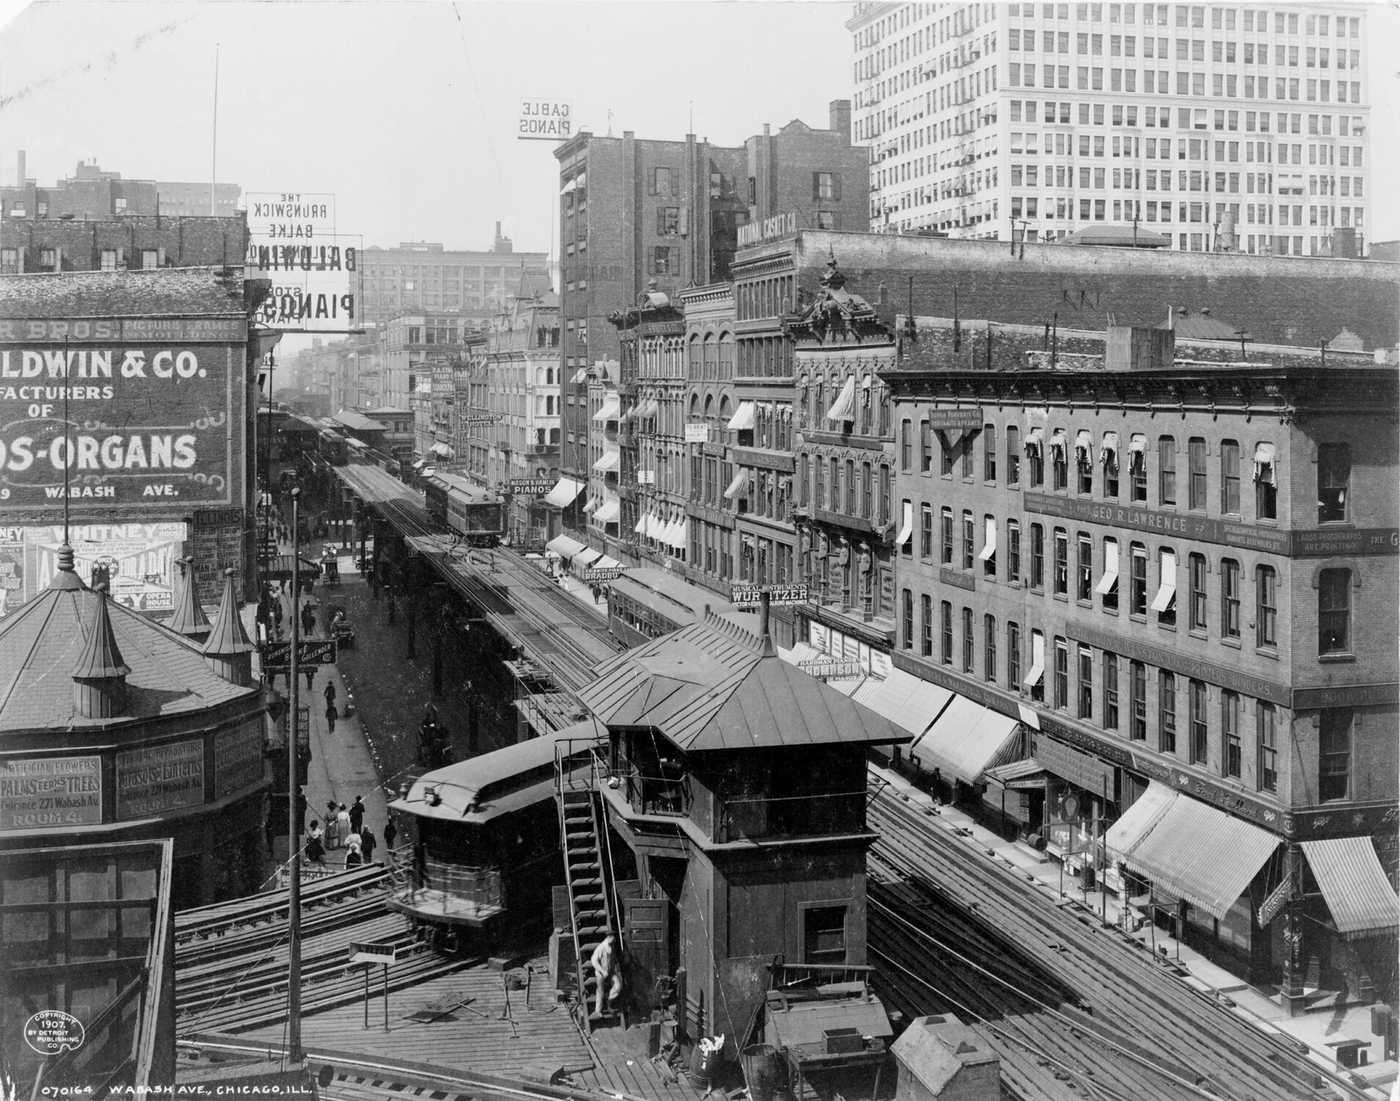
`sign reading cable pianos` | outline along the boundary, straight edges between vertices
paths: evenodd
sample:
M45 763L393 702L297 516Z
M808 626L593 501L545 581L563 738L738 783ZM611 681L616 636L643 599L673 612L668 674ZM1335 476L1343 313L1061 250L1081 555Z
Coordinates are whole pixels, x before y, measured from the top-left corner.
M521 100L516 137L522 140L566 141L573 136L571 105L566 102L526 98Z

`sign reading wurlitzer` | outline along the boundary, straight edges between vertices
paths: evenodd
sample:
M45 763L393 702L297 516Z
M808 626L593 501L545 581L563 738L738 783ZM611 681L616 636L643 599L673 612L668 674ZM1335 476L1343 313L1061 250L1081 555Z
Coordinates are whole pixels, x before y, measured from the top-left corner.
M249 243L246 265L249 277L268 279L272 284L272 292L263 302L255 319L264 325L289 332L346 332L359 324L361 237L335 233L335 195L327 193L290 192L284 193L247 193Z
M243 336L226 326L209 328L194 320L162 330L160 338L133 338L113 320L103 336L60 333L51 321L0 324L0 514L54 510L67 498L74 503L99 505L104 512L187 513L192 507L234 504L239 476L234 466L235 442L241 437Z

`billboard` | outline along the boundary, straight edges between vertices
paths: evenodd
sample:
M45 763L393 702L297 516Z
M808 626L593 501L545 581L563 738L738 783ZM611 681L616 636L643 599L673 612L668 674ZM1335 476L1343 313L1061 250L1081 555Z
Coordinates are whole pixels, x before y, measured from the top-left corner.
M101 805L102 784L101 763L99 756L51 757L0 762L0 830L41 829L63 826L99 824L102 820Z
M66 498L80 509L93 504L104 513L187 514L193 507L236 504L242 473L235 461L235 443L242 439L244 328L242 321L217 320L213 329L196 320L175 320L155 327L115 320L84 323L19 321L0 324L0 514L57 513ZM86 337L64 331L82 323Z
M91 585L99 576L106 578L112 598L127 607L144 612L170 612L173 608L173 594L178 568L176 564L187 536L187 524L180 522L69 525L69 536L78 576ZM65 536L61 524L0 527L0 618L48 587L57 570L58 552Z
M246 194L249 237L247 276L271 280L273 290L261 306L255 319L263 325L286 332L341 333L358 329L361 294L359 258L363 248L362 236L336 233L334 195L329 193L282 192Z
M193 738L179 742L145 747L118 753L116 757L116 813L119 820L146 818L164 811L203 804L204 795L204 775L205 755L203 738Z
M520 106L517 128L517 138L523 140L568 141L573 135L573 127L571 106L568 102L527 98L522 98Z

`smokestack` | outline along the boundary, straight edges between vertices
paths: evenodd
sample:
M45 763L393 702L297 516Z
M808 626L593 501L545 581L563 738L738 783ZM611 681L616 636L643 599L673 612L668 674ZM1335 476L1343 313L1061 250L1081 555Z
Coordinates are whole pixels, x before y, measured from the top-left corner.
M776 656L776 649L770 632L770 592L764 588L760 593L760 628L759 651L762 656Z
M851 137L851 101L847 99L837 99L829 102L829 129L842 135L849 141Z
M23 188L26 183L26 150L20 149L17 153L17 186Z

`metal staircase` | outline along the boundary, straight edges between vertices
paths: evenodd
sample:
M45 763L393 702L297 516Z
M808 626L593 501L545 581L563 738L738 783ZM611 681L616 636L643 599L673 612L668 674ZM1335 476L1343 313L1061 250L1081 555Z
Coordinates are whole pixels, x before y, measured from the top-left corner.
M615 1020L615 1014L595 1014L598 981L588 963L593 951L611 928L617 938L616 951L621 953L622 937L616 907L610 846L595 785L598 774L591 755L588 767L569 769L570 754L579 752L562 742L556 752L556 790L562 848L570 908L577 986L583 1017L589 1029Z

